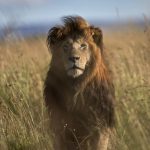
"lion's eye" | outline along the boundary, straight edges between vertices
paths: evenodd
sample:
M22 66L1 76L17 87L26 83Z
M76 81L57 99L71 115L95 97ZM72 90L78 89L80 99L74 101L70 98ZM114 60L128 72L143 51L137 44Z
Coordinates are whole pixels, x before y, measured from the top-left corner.
M69 47L68 45L64 45L63 48L64 51L66 51L70 48Z
M87 48L87 44L81 44L80 47L81 51L83 49L85 49Z

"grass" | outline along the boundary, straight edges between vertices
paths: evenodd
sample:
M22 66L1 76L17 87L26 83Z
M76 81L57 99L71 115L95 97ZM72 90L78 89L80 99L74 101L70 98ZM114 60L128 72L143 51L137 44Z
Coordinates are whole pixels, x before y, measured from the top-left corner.
M48 125L49 121L42 94L43 90L43 84L46 72L48 68L50 57L45 44L45 37L39 37L37 38L23 39L16 41L4 41L0 43L0 150L52 150L51 133ZM116 92L116 119L117 121L115 129L115 133L113 139L115 139L113 143L112 150L146 150L150 149L149 142L150 144L150 34L148 30L145 32L134 27L130 27L125 30L105 33L104 40L109 63L113 73Z

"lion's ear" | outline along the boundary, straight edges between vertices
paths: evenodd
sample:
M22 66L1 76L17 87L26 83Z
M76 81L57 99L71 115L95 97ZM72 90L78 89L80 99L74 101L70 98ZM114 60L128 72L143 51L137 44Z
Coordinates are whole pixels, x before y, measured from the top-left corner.
M48 48L51 48L62 38L63 34L63 29L60 25L60 27L58 26L56 27L54 27L49 30L47 38L47 42Z
M97 45L99 47L100 47L102 53L103 51L103 34L101 29L100 28L96 28L92 26L90 27L92 36L94 41Z

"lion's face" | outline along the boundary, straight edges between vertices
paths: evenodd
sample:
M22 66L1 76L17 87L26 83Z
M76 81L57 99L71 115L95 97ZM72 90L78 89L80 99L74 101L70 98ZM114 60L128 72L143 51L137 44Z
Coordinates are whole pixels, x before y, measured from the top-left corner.
M86 69L87 68L90 61L91 55L91 51L90 51L88 42L82 37L74 39L72 38L67 38L62 44L62 54L63 64L66 72L68 76L73 77L71 78L76 78L83 74Z
M73 78L77 78L80 76L84 75L86 76L90 71L90 70L94 68L103 50L103 38L101 29L89 25L83 18L79 17L66 17L68 18L64 18L64 24L59 26L55 26L49 30L47 41L49 50L52 52L52 62L51 66L53 66L52 69L59 77L59 73L63 75L65 75L69 76Z

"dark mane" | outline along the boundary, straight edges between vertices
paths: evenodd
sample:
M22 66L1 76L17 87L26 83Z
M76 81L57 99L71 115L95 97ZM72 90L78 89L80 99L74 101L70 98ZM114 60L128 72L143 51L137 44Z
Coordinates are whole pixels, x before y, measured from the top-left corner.
M65 31L69 32L73 32L82 30L88 27L88 22L87 24L86 20L79 16L75 17L71 16L67 17L69 16L65 17L62 18L62 19L64 23L64 25L67 30Z

